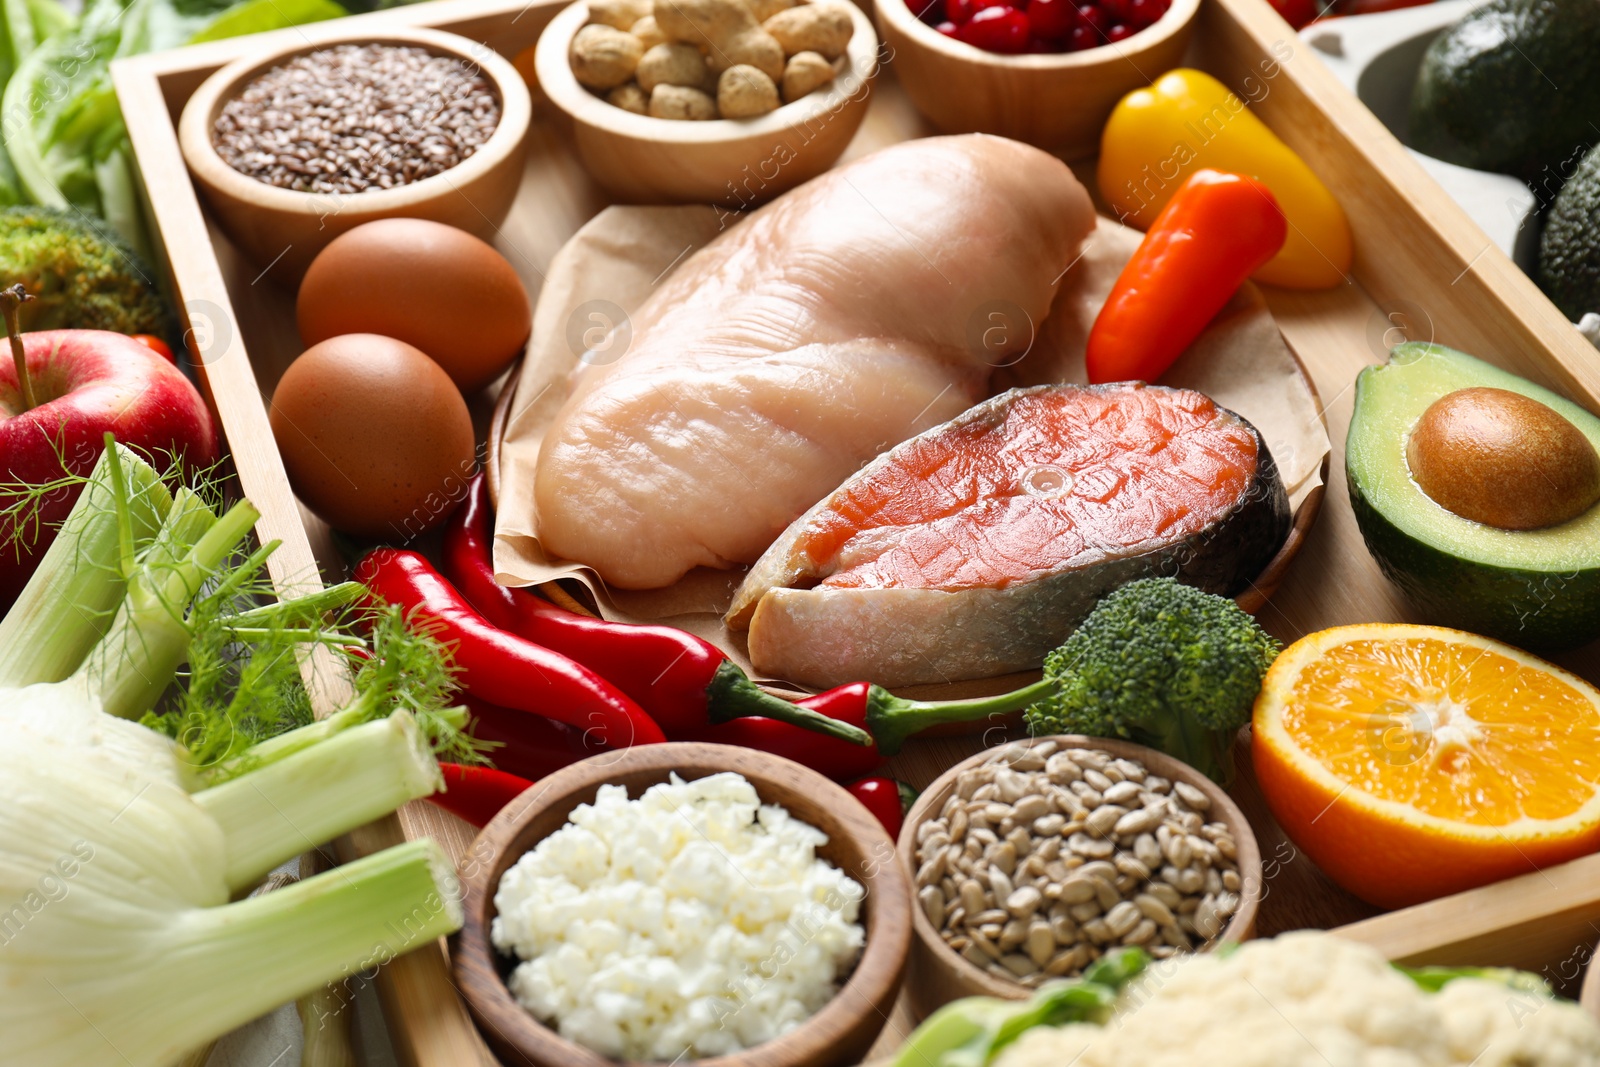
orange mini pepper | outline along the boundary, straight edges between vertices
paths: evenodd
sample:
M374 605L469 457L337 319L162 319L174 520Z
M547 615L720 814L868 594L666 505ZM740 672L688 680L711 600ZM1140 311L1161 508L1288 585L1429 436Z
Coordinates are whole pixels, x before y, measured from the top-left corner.
M1097 176L1100 192L1120 220L1136 228L1146 229L1189 175L1202 168L1249 175L1272 190L1291 228L1281 251L1254 274L1257 281L1293 289L1320 289L1339 285L1350 271L1353 251L1349 223L1338 201L1306 163L1278 137L1242 100L1214 77L1198 70L1180 68L1166 73L1149 86L1130 93L1119 102L1103 130ZM1270 72L1259 79L1249 75L1242 82L1251 102L1263 100L1273 91ZM1277 72L1275 60L1267 70Z
M1277 201L1265 184L1247 176L1206 169L1195 172L1171 197L1124 268L1095 321L1087 341L1086 364L1090 384L1130 380L1156 381L1197 337L1243 282L1282 248L1289 228Z

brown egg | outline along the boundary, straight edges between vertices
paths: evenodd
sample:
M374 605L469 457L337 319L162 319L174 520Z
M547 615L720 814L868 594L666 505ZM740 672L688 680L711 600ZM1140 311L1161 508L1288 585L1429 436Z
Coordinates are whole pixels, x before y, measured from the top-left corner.
M297 496L331 527L359 536L401 542L443 521L459 503L475 466L475 441L470 415L462 396L445 372L419 349L400 341L370 333L339 336L310 347L288 367L272 397L269 422Z
M513 266L489 244L459 229L427 220L396 218L365 223L332 240L311 263L297 294L297 318L301 340L308 346L342 334L373 333L395 338L419 348L443 367L464 394L470 395L493 381L521 352L531 332L531 311L527 294Z
M1591 443L1572 423L1547 405L1515 392L1495 388L1477 387L1453 391L1435 401L1424 413L1407 442L1407 458L1413 478L1428 496L1454 514L1491 526L1515 530L1533 529L1568 521L1600 501L1600 459Z

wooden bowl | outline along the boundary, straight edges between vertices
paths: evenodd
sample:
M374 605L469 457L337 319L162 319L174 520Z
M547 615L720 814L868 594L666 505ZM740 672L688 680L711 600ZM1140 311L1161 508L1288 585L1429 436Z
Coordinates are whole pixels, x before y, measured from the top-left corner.
M764 202L828 170L845 150L865 115L872 81L878 69L878 41L870 19L852 3L837 0L851 12L855 27L844 58L844 67L833 83L761 117L743 120L681 121L642 116L611 105L577 82L567 57L572 37L588 22L588 6L581 0L560 12L541 34L534 62L541 90L571 119L578 153L589 173L616 200L632 203L715 203L741 209Z
M1600 961L1600 947L1597 947L1589 960L1578 1000L1579 1004L1594 1017L1600 1018Z
M962 772L985 763L1000 753L1021 753L1033 745L1052 741L1062 748L1091 748L1141 763L1150 773L1199 788L1212 801L1207 821L1221 821L1231 829L1237 849L1237 863L1242 885L1240 907L1216 940L1243 941L1253 935L1262 879L1262 867L1257 839L1240 809L1218 785L1189 766L1157 750L1119 740L1072 735L1059 735L1022 741L980 752L950 767L922 793L905 818L897 848L900 864L913 878L916 870L917 829L941 810ZM912 1014L919 1021L950 1000L973 995L1018 999L1030 997L1035 991L1019 983L1004 980L972 964L946 945L920 906L912 906L912 940L907 997Z
M254 262L282 283L297 284L315 255L335 237L363 223L388 217L415 217L446 223L491 241L508 214L522 178L525 138L532 113L528 87L509 62L487 47L455 34L420 28L392 28L379 32L342 30L337 22L304 27L297 42L239 59L212 74L188 100L178 125L180 149L205 201L231 240ZM347 194L313 194L280 188L244 175L224 162L213 144L212 130L220 109L256 77L298 55L335 45L367 43L415 45L438 55L454 56L483 72L499 99L502 113L496 130L474 154L446 172L394 189Z
M1156 23L1120 42L1074 53L1011 55L991 53L948 38L918 19L905 0L876 0L878 25L898 78L914 105L935 125L949 133L984 132L1020 140L1059 153L1072 160L1097 153L1102 128L1117 102L1127 93L1144 86L1182 62L1200 0L1172 0L1171 7Z
M833 1067L858 1063L885 1024L899 992L910 941L911 900L908 881L893 860L894 847L879 823L840 786L789 760L744 748L702 743L663 743L601 754L558 771L502 810L478 835L461 866L466 925L452 938L451 955L456 981L486 1040L509 1067L616 1067L616 1062L560 1037L517 1003L504 982L515 962L497 954L488 936L495 915L494 896L502 875L529 849L567 823L570 812L579 804L591 802L602 784L624 784L633 799L674 772L687 781L726 771L737 772L754 784L762 803L777 804L829 836L819 855L855 879L867 890L862 913L867 935L862 956L841 990L820 1012L783 1036L737 1054L691 1061L699 1067Z

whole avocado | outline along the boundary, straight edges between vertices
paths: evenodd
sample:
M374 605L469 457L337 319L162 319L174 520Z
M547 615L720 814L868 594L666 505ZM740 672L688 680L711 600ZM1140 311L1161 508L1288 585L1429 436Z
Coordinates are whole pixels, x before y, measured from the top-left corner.
M1572 176L1562 188L1546 218L1541 240L1537 279L1541 288L1570 319L1576 321L1588 312L1600 312L1600 147L1585 156Z
M1600 139L1592 122L1600 113L1600 0L1491 0L1436 36L1424 55L1413 90L1409 126L1411 148L1462 166L1517 175L1552 194L1580 152ZM1541 181L1540 172L1548 167L1564 172Z

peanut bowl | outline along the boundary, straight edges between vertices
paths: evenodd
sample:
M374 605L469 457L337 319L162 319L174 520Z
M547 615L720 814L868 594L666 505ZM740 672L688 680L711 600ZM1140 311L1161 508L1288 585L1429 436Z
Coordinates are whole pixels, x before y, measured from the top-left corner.
M1219 786L1182 762L1150 748L1112 739L1062 735L1017 742L977 754L949 768L922 793L905 820L897 847L901 864L911 874L916 895L907 996L918 1020L952 999L977 995L1023 1000L1045 980L1073 976L1101 952L1122 944L1136 944L1159 957L1207 944L1246 940L1253 932L1263 874L1257 841L1241 811Z
M883 1027L898 995L910 942L910 895L889 837L870 813L838 785L791 761L749 749L704 743L666 743L602 753L552 774L507 806L482 830L462 861L465 925L452 941L451 956L457 983L481 1031L502 1062L513 1067L615 1067L618 1063L563 1037L520 1005L506 984L517 960L500 953L490 939L501 878L524 854L566 824L576 806L593 802L602 784L625 785L631 800L675 774L687 782L728 771L739 773L754 786L762 805L777 805L828 836L815 853L865 889L858 921L866 927L863 951L833 997L812 1016L778 1036L740 1052L701 1059L702 1067L842 1067L859 1062ZM760 986L763 975L752 972L747 985Z
M554 105L570 119L579 156L592 177L616 200L632 203L713 203L740 209L764 202L826 171L842 155L865 116L872 81L877 72L879 44L869 18L849 0L829 0L849 12L854 29L832 83L756 118L691 121L652 117L614 106L579 83L568 59L574 36L589 22L588 4L580 0L558 14L540 35L534 62L540 87Z
M392 217L411 217L446 223L491 241L509 212L522 178L525 140L531 116L531 100L526 84L509 62L486 47L461 36L425 28L394 28L378 33L343 30L334 22L300 28L291 42L268 51L249 54L215 72L190 96L178 124L179 144L186 163L212 213L234 244L268 276L286 284L297 284L315 255L338 235L366 222ZM434 56L453 57L482 76L499 105L499 118L491 134L459 163L433 175L392 187L350 192L307 192L278 186L236 170L219 153L214 131L222 110L259 77L299 57L344 45L391 45L418 48Z
M1155 23L1121 41L1071 53L1008 55L992 53L949 38L917 17L927 0L877 0L877 21L887 50L894 58L894 71L914 105L935 125L947 133L984 132L1024 141L1075 159L1098 152L1100 132L1118 100L1180 64L1192 31L1200 0L1175 0Z

